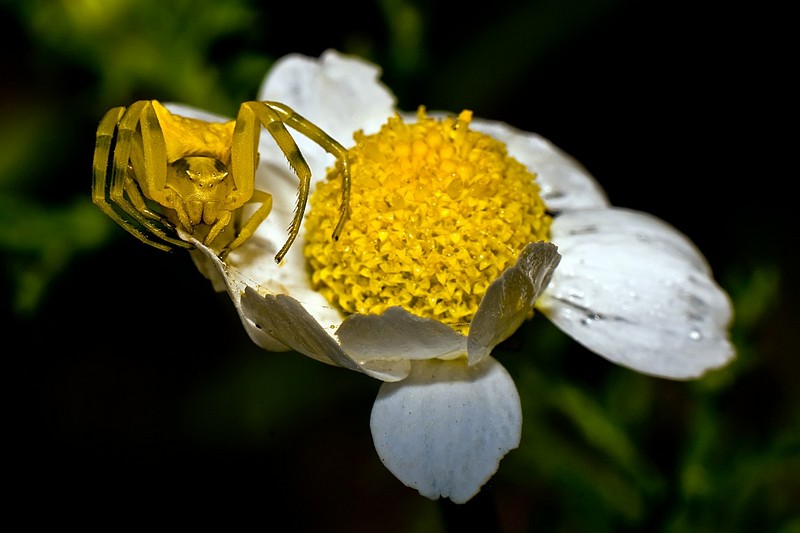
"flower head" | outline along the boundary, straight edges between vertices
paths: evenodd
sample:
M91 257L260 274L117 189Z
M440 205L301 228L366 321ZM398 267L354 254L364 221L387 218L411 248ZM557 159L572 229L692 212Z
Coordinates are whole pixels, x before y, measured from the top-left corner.
M318 183L307 222L305 253L312 271L312 285L344 313L379 314L396 305L417 316L432 318L466 334L488 287L507 268L513 265L526 244L548 240L551 218L547 213L532 172L508 155L504 144L485 134L470 129L471 114L465 110L458 117L430 118L421 107L415 122L407 123L399 116L392 117L373 135L355 132L355 144L348 152L352 180L350 222L338 241L329 238L337 212L337 200L342 197L341 182L331 179ZM334 179L342 167L340 160L328 177Z
M352 180L351 216L338 243L329 239L341 196L339 179L322 179L339 173L331 158L301 138L296 139L317 180L306 227L280 266L272 260L292 214L295 180L281 163L282 155L263 139L258 180L274 197L274 210L252 238L222 261L199 243L193 258L219 289L228 291L252 340L267 350L294 350L323 362L358 371L383 381L371 417L372 436L381 461L402 481L429 498L447 497L456 502L468 501L495 472L503 456L520 443L522 415L516 386L491 351L538 309L571 337L609 360L644 373L674 379L694 378L729 361L735 355L727 334L732 310L727 296L715 282L703 256L687 238L667 224L647 214L611 207L598 184L585 169L541 137L495 122L473 119L468 111L452 117L428 116L424 108L410 116L397 113L393 95L377 80L379 70L371 64L330 51L318 59L294 55L279 60L265 80L258 99L281 101L293 107L349 148ZM182 108L181 113L209 119L208 115Z

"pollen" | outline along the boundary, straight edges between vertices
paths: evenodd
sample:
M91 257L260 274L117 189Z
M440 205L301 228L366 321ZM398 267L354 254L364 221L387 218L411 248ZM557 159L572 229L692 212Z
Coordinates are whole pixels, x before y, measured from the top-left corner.
M464 110L457 117L437 118L427 116L424 106L419 108L416 123L407 123L398 115L389 119L376 134L366 135L360 131L354 135L355 145L348 152L351 177L350 216L338 240L330 239L342 199L341 161L328 171L328 180L319 182L310 200L310 210L307 215L304 254L310 264L312 286L345 313L378 314L393 306L399 306L420 317L436 319L466 334L486 289L507 267L511 266L527 243L548 240L551 222L533 173L507 153L504 143L470 128L473 113Z

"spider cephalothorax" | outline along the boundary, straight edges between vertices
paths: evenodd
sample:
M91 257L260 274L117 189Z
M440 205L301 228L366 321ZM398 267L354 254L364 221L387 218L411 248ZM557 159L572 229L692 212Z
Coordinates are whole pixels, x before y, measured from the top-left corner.
M258 148L262 125L273 138L299 178L299 194L287 241L275 256L276 262L282 260L298 234L309 195L311 170L286 127L292 127L344 162L342 204L333 237L337 238L347 217L349 194L349 175L345 149L322 130L286 106L276 102L246 102L241 105L236 120L225 122L212 122L171 114L158 100L136 102L127 108L117 106L106 113L98 126L93 168L93 200L107 215L140 240L162 250L192 247L173 230L176 225L186 233L200 236L204 244L214 246L223 257L250 237L272 209L272 195L255 188L255 175L258 162ZM259 203L259 207L221 247L215 242L222 231L235 219L234 214L246 203Z

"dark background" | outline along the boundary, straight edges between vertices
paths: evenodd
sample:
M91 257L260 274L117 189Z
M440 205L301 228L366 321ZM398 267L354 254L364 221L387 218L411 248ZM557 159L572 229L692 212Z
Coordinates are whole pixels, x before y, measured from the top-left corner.
M92 526L158 518L187 526L221 516L229 525L291 523L294 530L446 531L464 523L513 531L797 531L800 502L797 283L797 224L794 209L796 88L790 80L796 61L787 14L770 6L693 2L496 1L473 9L460 2L403 2L307 5L250 2L62 1L0 2L6 37L0 105L0 285L8 396L6 482L14 495L10 504L31 521ZM379 382L293 354L267 354L250 343L226 295L215 294L185 254L160 252L136 241L100 213L89 200L94 129L105 110L143 98L178 101L233 116L239 102L253 97L272 61L292 51L316 56L330 47L379 63L401 109L471 109L478 115L542 134L582 162L600 180L613 204L650 212L672 223L696 242L734 302L737 317L731 334L740 354L734 364L693 383L648 378L610 364L574 343L538 316L495 353L518 383L525 417L522 446L505 458L490 485L466 507L428 501L396 480L379 462L369 435L369 413Z

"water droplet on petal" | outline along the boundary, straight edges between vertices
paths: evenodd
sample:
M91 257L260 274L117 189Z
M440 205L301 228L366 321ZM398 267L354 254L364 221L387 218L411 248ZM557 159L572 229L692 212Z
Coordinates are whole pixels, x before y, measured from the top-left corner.
M575 290L571 290L568 295L568 299L573 302L577 300L581 300L585 297L583 291Z
M582 318L581 323L586 326L592 325L591 324L596 321L599 321L601 317L597 314L590 314L592 315L587 315L583 320Z

